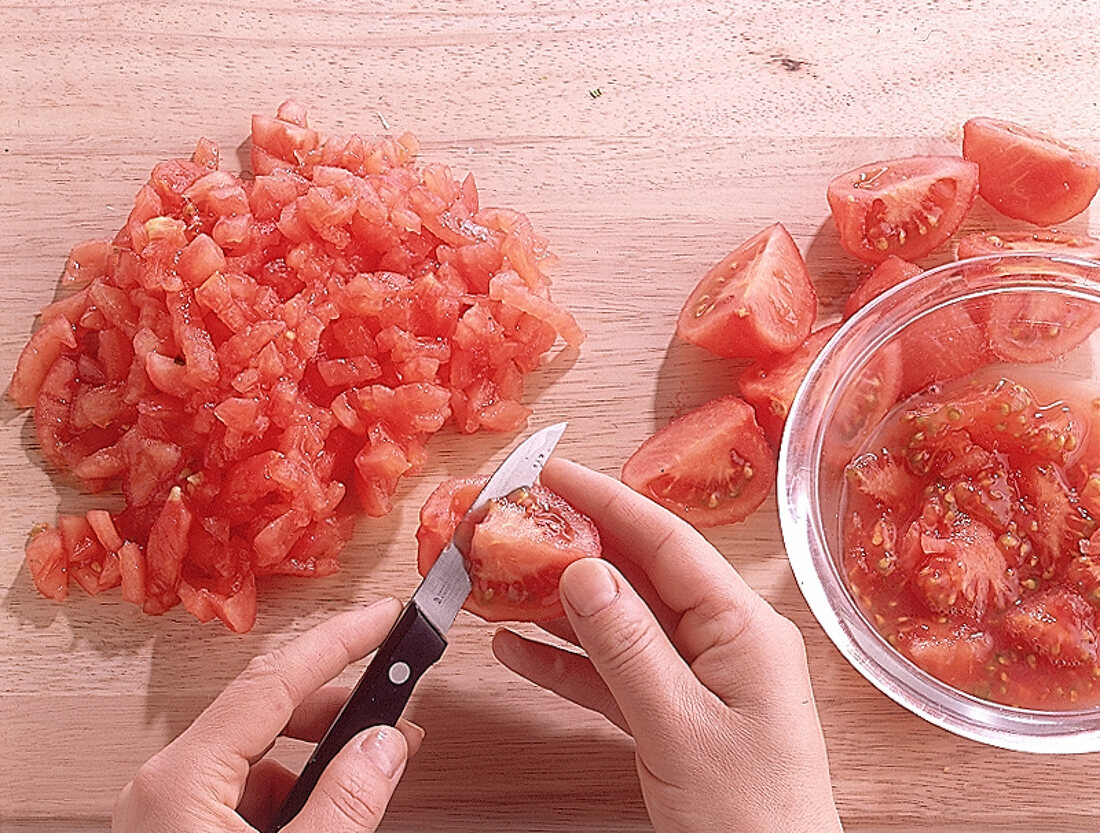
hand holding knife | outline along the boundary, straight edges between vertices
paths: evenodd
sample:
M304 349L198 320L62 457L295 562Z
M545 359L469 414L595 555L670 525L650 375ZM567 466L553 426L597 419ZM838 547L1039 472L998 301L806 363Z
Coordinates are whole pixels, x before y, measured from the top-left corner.
M471 582L465 566L465 557L454 538L463 535L464 522L422 581L365 671L349 698L306 764L267 832L276 833L301 810L327 764L360 731L378 724L396 725L411 696L414 686L426 670L442 656L447 644L445 637L471 590ZM520 487L532 486L566 428L566 422L542 428L518 445L499 466L467 512L466 519L478 517L492 500L504 497Z

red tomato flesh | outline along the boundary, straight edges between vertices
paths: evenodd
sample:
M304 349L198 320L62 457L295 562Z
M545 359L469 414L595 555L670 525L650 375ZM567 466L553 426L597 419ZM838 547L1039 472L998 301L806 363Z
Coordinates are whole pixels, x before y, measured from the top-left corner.
M700 529L742 521L754 512L770 493L776 473L775 455L754 415L753 407L739 397L727 396L710 402L675 419L646 440L624 464L621 474L622 482L672 511Z
M1100 186L1100 167L1091 155L1048 134L1006 120L978 117L964 123L963 156L979 166L980 195L999 212L1009 217L1040 225L1052 225L1064 222L1086 210Z
M1100 670L1096 636L1100 621L1100 561L1091 549L1100 524L1100 469L1085 440L1096 430L1096 407L1058 399L1044 404L1029 387L1004 380L958 383L910 399L895 409L848 468L843 514L844 566L854 596L886 639L920 667L949 684L979 697L1026 708L1057 709L1090 708L1100 704Z
M891 255L912 261L929 254L947 241L959 227L975 200L978 188L978 165L960 158L944 156L917 156L869 164L840 175L829 183L827 197L843 248L858 259L870 263L879 263Z
M491 502L484 516L473 525L466 561L473 587L464 608L489 621L547 621L564 615L557 586L564 567L581 557L600 557L601 551L599 534L593 522L553 492L537 484ZM424 576L439 557L489 477L447 479L430 495L421 510L418 538L418 570Z
M182 604L202 621L217 617L233 630L249 630L256 618L257 575L323 576L336 572L357 511L385 515L401 482L424 467L429 437L448 424L463 432L519 430L531 412L523 403L524 380L560 336L574 348L585 338L581 327L550 297L546 242L520 212L482 207L472 176L459 181L444 164L418 164L416 139L325 135L307 126L304 109L286 102L275 117L253 118L252 174L246 177L219 170L217 147L202 139L192 158L158 163L114 239L80 242L72 251L62 281L80 288L49 306L18 360L9 391L18 406L33 406L36 431L46 458L94 492L120 487L127 507L121 512L59 523L68 544L58 549L58 531L39 532L26 546L31 573L42 594L63 599L71 576L91 593L121 583L123 598L154 614Z
M770 362L756 362L746 367L739 377L739 387L742 397L753 406L758 421L772 445L779 446L787 416L801 383L817 355L840 326L839 323L826 326L810 334L804 343L791 354Z
M843 312L845 318L849 317L877 296L907 280L920 274L923 270L918 266L894 255L889 255L886 259L877 264L865 278L859 282L847 299Z
M678 317L677 334L683 339L722 357L768 358L794 351L808 336L817 313L816 293L797 245L783 226L776 223L752 237L707 272L689 296Z

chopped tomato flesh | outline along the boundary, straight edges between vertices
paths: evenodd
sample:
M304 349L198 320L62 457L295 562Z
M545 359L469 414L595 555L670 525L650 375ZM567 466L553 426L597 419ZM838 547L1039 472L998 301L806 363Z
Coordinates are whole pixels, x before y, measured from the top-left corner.
M17 406L33 407L37 434L49 462L74 474L89 491L120 488L127 507L62 522L30 538L26 557L42 594L63 599L71 577L91 593L121 583L123 599L160 614L181 602L201 621L218 618L235 631L250 629L256 617L256 575L322 576L336 573L358 509L374 516L388 513L403 479L424 468L429 438L448 424L462 432L518 430L525 425L524 380L559 337L575 348L585 336L578 322L551 299L546 241L520 212L483 207L472 176L457 180L445 165L418 162L416 139L326 135L308 126L304 109L289 101L274 115L252 119L251 176L220 170L217 145L200 139L192 158L159 162L137 194L125 224L113 238L78 243L66 263L63 281L73 293L48 306L18 361L10 389Z
M854 596L885 637L913 662L949 684L980 697L1025 708L1058 709L1090 708L1100 704L1100 659L1096 640L1100 621L1100 567L1091 543L1100 539L1100 471L1086 441L1094 426L1087 406L1065 401L1041 402L1031 388L1003 379L987 382L956 383L914 397L898 406L848 468L844 515L844 566Z

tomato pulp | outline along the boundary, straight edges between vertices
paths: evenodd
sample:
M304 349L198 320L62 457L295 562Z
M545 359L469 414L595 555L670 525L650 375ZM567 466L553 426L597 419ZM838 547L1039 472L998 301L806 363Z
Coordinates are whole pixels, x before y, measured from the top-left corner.
M1100 706L1100 432L1100 399L1039 401L1031 387L1001 379L958 383L912 397L892 412L866 449L848 464L843 519L844 568L856 600L884 637L915 664L950 685L983 698L1024 708L1070 709Z
M564 615L557 586L564 567L581 557L598 557L601 553L600 536L594 523L551 490L536 484L490 502L484 516L473 523L466 559L473 587L464 608L489 621L546 621ZM426 575L489 479L488 476L445 480L429 497L420 511L418 566L421 575Z
M321 576L334 573L358 512L385 515L401 479L423 468L428 438L449 423L462 432L516 430L525 425L524 380L559 337L577 347L585 333L550 297L546 242L519 211L483 207L472 177L458 179L442 164L417 164L417 142L409 133L398 137L326 136L308 126L303 108L288 101L274 117L252 117L251 177L220 171L217 147L202 139L191 158L158 163L116 237L74 246L62 280L75 291L42 310L42 323L21 353L10 391L19 406L33 406L38 439L48 460L93 492L120 486L126 507L121 513L60 517L57 529L40 530L27 545L28 566L42 594L64 599L71 577L90 593L121 584L123 599L160 614L180 602L202 621L218 617L234 630L248 630L256 618L256 578L265 575Z

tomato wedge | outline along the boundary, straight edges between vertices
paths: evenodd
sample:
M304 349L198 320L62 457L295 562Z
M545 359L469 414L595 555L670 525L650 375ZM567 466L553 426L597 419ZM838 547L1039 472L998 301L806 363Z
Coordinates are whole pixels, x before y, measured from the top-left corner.
M797 245L783 226L777 222L753 236L707 272L685 302L677 322L677 333L682 339L723 357L763 358L791 352L799 346L809 334L817 312L816 293Z
M771 490L776 471L774 455L750 405L738 396L727 396L712 401L675 419L644 442L622 467L621 480L633 489L659 503L699 528L716 526L744 520L761 505Z
M960 238L957 248L957 259L1019 251L1024 252L1045 252L1092 259L1100 259L1100 240L1086 235L1071 235L1052 230L1039 229L1034 231L1014 232L978 232Z
M958 228L973 204L978 190L978 165L961 158L944 156L916 156L907 158L871 163L833 178L827 189L827 197L844 249L863 262L879 263L892 254L906 260L916 260L928 254L947 241Z
M843 311L844 318L850 317L854 312L885 291L922 272L922 268L895 255L889 255L886 259L879 263L855 288L848 298Z
M1100 187L1100 167L1091 155L1048 134L1006 120L978 117L964 123L963 156L979 165L980 195L999 212L1009 217L1040 225L1051 225L1063 222L1081 213L1086 209Z
M1073 298L1054 296L1037 290L1029 293L1019 293L993 299L985 324L989 343L994 354L1005 361L1027 363L1045 362L1067 353L1085 341L1100 324L1100 312L1095 305Z
M769 440L775 445L779 445L787 416L801 383L814 359L831 337L839 329L840 323L835 323L824 327L812 333L800 347L790 354L772 362L759 361L750 365L741 373L738 382L742 396L754 407L757 419Z
M466 563L472 580L472 591L463 607L488 621L546 621L564 615L557 584L566 565L582 557L600 557L601 549L599 534L593 522L552 491L537 484L491 502L483 518L474 525ZM428 573L489 477L452 478L438 485L420 511L420 526L416 534L418 542L418 568L422 576Z

